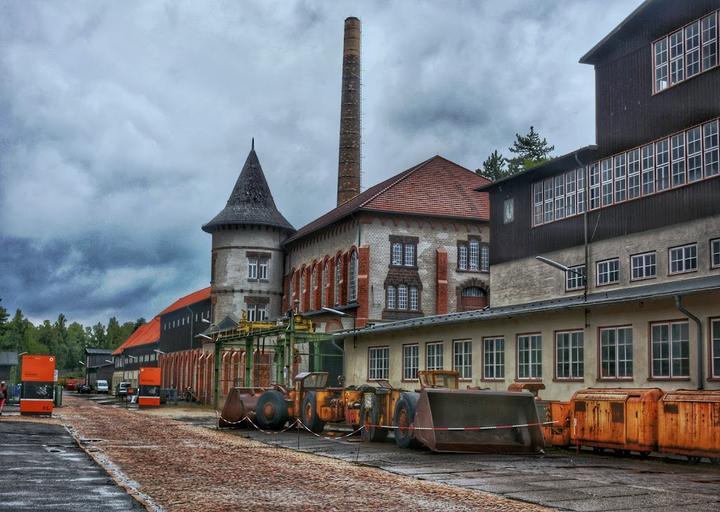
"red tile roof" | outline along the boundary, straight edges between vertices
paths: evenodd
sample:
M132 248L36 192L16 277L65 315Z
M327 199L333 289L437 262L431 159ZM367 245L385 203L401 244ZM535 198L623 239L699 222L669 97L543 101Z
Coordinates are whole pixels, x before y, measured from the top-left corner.
M158 314L158 317L198 302L209 299L211 288L207 287L187 295L177 300Z
M285 242L293 242L359 211L372 211L454 218L464 218L477 221L489 221L489 197L487 193L477 193L475 189L491 181L462 166L437 155L370 188L301 228Z
M160 335L160 319L158 315L148 323L142 325L135 330L118 348L113 351L112 356L119 355L127 348L150 344L159 341Z

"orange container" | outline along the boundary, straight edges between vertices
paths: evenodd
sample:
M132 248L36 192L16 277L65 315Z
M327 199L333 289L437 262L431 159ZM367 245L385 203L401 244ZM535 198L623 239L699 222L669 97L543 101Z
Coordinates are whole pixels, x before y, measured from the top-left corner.
M645 455L657 449L657 416L658 404L664 392L657 388L633 389L591 389L576 392L571 401L573 415L571 427L571 442L576 445L615 449L625 451L635 451Z
M543 401L544 416L539 419L544 422L554 422L551 424L542 426L546 445L565 447L570 445L570 430L572 411L571 402L553 401ZM540 406L537 411L541 411Z
M141 407L156 407L160 405L161 368L156 367L141 367L139 371L139 386L138 405Z
M679 390L668 392L662 399L658 408L658 445L661 452L685 455L690 458L699 457L706 457L720 461L720 391L714 390Z
M20 401L20 411L21 415L32 414L44 414L51 415L53 410L54 398L55 368L56 360L54 356L46 355L26 355L22 357L21 379L22 385Z

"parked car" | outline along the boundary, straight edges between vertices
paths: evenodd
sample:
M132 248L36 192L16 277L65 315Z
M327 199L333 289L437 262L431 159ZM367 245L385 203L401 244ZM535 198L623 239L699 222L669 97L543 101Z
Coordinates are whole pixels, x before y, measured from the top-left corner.
M90 385L86 384L79 384L76 388L77 392L80 394L89 394L92 392L92 388Z
M107 380L97 380L96 383L96 391L97 393L101 393L108 394L109 392L109 388Z
M128 389L132 386L130 382L120 382L117 387L116 390L116 396L121 397L127 397L128 393Z

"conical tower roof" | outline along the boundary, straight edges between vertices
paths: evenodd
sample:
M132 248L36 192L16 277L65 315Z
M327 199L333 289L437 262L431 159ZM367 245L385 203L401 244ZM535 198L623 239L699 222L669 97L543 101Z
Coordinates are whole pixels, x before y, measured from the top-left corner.
M291 232L295 231L292 226L277 209L253 145L250 152L224 209L209 222L201 227L204 231L211 233L222 226L237 225L267 225Z

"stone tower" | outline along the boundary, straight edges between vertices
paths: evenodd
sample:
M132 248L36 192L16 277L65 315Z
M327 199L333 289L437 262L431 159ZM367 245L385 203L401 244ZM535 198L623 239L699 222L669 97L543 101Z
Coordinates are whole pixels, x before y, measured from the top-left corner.
M282 315L281 301L283 290L283 271L284 255L281 243L295 230L277 209L253 145L224 209L208 223L201 228L212 235L211 285L212 322L217 325L227 317L237 321L243 313L251 320L274 319Z

